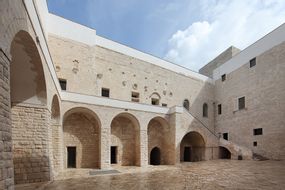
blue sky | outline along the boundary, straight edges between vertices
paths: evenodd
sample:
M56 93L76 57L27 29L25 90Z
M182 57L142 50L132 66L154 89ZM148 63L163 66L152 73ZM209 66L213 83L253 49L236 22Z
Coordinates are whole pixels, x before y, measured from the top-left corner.
M50 12L68 19L90 27L96 29L98 35L102 36L121 43L150 54L163 58L196 71L228 47L233 45L241 49L243 49L280 25L285 21L285 0L181 0L74 0L48 0L48 6Z

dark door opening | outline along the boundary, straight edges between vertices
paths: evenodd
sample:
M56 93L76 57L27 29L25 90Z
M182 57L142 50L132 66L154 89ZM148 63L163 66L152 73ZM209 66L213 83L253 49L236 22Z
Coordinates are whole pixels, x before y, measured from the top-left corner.
M191 156L192 148L190 147L184 147L184 161L186 162L190 162L191 160Z
M70 168L76 168L76 147L67 147L67 167Z
M115 146L111 146L111 164L116 164L117 162L117 147Z
M231 152L227 149L223 147L219 147L219 155L220 159L231 159Z
M150 155L150 164L153 165L160 165L160 149L156 147L152 149Z

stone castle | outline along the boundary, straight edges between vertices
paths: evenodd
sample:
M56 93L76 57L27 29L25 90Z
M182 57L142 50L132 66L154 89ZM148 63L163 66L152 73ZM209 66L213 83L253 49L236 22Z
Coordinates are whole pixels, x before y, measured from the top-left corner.
M48 181L57 178L58 174L68 168L94 168L105 170L111 169L113 164L122 166L173 165L182 162L190 162L223 158L234 159L285 159L285 23L242 51L234 47L229 48L205 66L197 73L182 67L96 35L96 30L81 25L49 13L45 1L25 0L21 1L11 0L7 1L1 0L0 5L0 99L0 189L13 189L14 184Z

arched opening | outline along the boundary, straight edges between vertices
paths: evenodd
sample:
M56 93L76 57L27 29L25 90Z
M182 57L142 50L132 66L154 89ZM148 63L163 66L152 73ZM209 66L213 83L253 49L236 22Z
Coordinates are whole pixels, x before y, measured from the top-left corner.
M136 118L132 115L128 113L122 113L114 117L114 118L111 123L111 148L110 146L111 151L110 160L112 164L118 164L124 166L139 166L140 164L140 137L139 128L140 130L139 124Z
M50 164L48 146L48 120L47 116L48 112L46 103L47 101L46 86L43 65L37 46L33 39L28 32L21 30L15 36L11 44L10 52L12 57L10 69L11 110L13 153L13 158L15 178L15 183L22 183L46 181L50 180ZM39 166L43 165L47 168L44 170L39 170Z
M148 157L151 158L151 152L155 147L159 148L161 155L160 164L172 164L172 154L174 154L174 150L175 148L173 147L174 137L173 133L171 133L171 129L168 123L164 118L160 117L156 117L152 119L151 119L148 125L147 131L148 137ZM149 164L151 164L151 160L149 160Z
M185 99L183 102L183 107L187 110L189 111L190 109L190 104L188 99Z
M160 165L161 161L160 149L157 147L156 147L152 149L150 153L150 164L153 165Z
M223 147L220 146L219 149L219 158L222 159L231 159L231 153L227 148Z
M180 161L189 162L195 162L204 160L205 152L205 142L203 137L197 132L193 131L186 134L183 138L180 144Z
M156 92L152 93L150 97L151 101L151 104L154 105L159 105L160 103L161 96Z
M208 117L208 107L207 103L204 103L203 106L203 117Z
M62 156L61 152L62 152L61 142L62 130L60 122L60 109L59 100L57 95L54 95L52 100L51 111L51 119L50 128L51 126L50 142L51 152L50 150L53 166L55 172L58 172L60 168Z
M100 130L101 124L99 119L97 115L92 111L86 108L79 107L81 108L74 108L65 113L63 123L63 132L64 146L65 160L64 158L65 167L70 168L100 168Z

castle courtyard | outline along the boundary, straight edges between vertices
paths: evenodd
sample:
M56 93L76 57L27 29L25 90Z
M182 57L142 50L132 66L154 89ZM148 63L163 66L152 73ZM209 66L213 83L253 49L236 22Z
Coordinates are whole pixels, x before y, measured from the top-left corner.
M16 190L31 190L38 189L51 190L82 189L98 189L102 190L109 189L123 190L127 189L131 190L146 189L158 190L167 189L171 190L200 189L213 189L217 190L222 189L246 189L250 190L259 189L271 189L278 190L285 189L285 161L276 161L268 160L264 161L214 160L201 162L185 163L174 166L150 166L146 168L134 167L119 167L114 169L121 173L107 174L89 175L90 170L84 169L75 172L75 170L67 170L60 180L49 182L29 184L20 185L16 185Z

